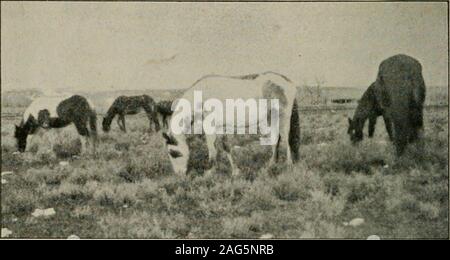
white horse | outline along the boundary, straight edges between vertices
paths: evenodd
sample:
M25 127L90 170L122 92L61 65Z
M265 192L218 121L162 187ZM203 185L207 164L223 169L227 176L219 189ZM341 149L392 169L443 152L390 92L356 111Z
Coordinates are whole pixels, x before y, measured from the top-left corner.
M279 116L278 120L279 128L275 129L276 133L271 133L271 135L275 134L275 142L271 142L273 154L272 153L271 163L277 162L279 152L281 148L286 149L286 160L289 165L298 160L299 146L299 118L296 97L297 89L288 78L280 74L272 72L265 72L265 73L242 76L226 76L212 75L204 77L197 81L185 92L181 98L174 101L172 107L174 113L169 124L169 129L167 133L163 133L163 136L166 140L166 145L173 168L176 173L187 173L188 169L188 162L190 153L185 134L175 133L172 127L179 122L173 122L182 105L181 99L189 101L192 106L192 118L195 118L194 97L201 90L202 100L210 100L212 99L220 101L224 104L229 100L277 100L279 105L279 111L274 111L273 107L269 106L269 111L264 112L267 113L259 116L256 123L260 123L264 117L266 118L276 112ZM209 134L205 134L209 155L209 160L215 161L219 149L225 153L233 169L233 174L238 174L238 169L233 161L229 147L224 144L226 135ZM248 119L254 111L247 107L249 113L249 117L244 117L246 129L252 126ZM234 123L231 125L227 119L223 126L225 128L234 127ZM243 123L237 122L235 129ZM205 113L202 114L204 119Z

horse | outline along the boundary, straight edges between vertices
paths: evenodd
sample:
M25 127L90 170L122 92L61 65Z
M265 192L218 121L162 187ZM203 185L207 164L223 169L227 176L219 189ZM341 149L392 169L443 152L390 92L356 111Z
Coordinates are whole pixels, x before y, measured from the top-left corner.
M156 109L158 116L159 120L162 124L164 129L168 129L168 126L169 118L172 116L173 112L171 109L172 103L172 101L164 100L160 101L156 104Z
M69 97L40 97L32 101L32 103L28 106L23 115L20 125L15 125L15 131L14 135L17 141L17 145L19 152L25 152L27 144L28 137L32 136L41 128L45 129L62 128L67 126L72 123L74 124L79 134L80 135L86 138L86 142L92 139L94 154L97 140L97 128L96 124L97 118L95 110L85 97L78 95L74 95Z
M123 132L127 132L125 122L125 115L134 115L139 113L143 109L148 117L150 130L152 129L152 122L155 126L155 130L159 132L160 126L157 117L154 100L150 96L146 95L142 95L138 96L120 96L115 99L113 103L108 110L106 115L103 120L102 124L102 128L104 132L109 132L112 120L118 114L117 123L119 127Z
M355 111L353 118L348 118L349 127L347 131L353 144L363 140L363 130L366 120L370 121L369 122L368 133L369 139L373 137L375 130L376 123L379 116L383 117L386 129L390 140L392 140L392 128L390 120L386 114L381 107L376 98L375 89L376 84L374 81L364 93L358 103L358 105Z
M285 161L289 164L299 161L299 138L300 134L298 108L296 97L297 89L288 78L280 74L272 72L267 72L263 73L242 76L233 76L211 75L203 77L195 82L182 96L182 100L187 100L193 107L195 92L200 91L204 99L220 101L225 104L227 100L276 99L279 103L279 127L274 134L275 138L272 144L272 155L269 163L272 164L280 162L280 151L286 154ZM183 102L178 99L172 104L172 110L176 111L170 120L170 127L168 131L163 133L172 167L176 173L189 173L192 167L188 142L189 135L177 133L173 131L174 126L179 122L177 111L183 110ZM231 157L231 148L228 144L227 135L221 134L203 134L201 137L205 139L208 152L209 167L208 171L212 171L217 165L217 160L224 154L223 158L227 158L229 166L231 164L232 174L238 174L239 170ZM256 123L260 123L262 119L275 112L275 109L269 107L269 111L263 111L267 114L259 115ZM227 120L222 127L229 128L234 128L233 131L237 129ZM190 124L195 123L195 108L191 113L194 117ZM244 126L249 128L250 124L247 120Z
M379 66L377 77L374 87L374 94L379 105L388 123L392 128L391 136L398 156L403 154L407 145L420 139L423 135L423 106L426 95L426 86L422 74L422 67L419 61L412 57L402 54L398 54L382 61Z

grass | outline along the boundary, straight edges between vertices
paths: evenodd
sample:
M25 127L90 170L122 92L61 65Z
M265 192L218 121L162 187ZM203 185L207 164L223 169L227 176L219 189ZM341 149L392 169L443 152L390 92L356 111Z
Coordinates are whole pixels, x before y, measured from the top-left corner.
M446 109L432 109L425 112L426 126L423 152L416 146L410 146L403 158L395 159L392 147L387 140L383 124L380 119L375 138L354 146L350 145L346 132L346 112L328 112L301 114L301 161L292 167L267 168L266 162L270 157L270 149L252 143L233 148L233 157L237 159L242 174L238 176L217 173L183 176L173 174L160 134L148 134L146 117L134 116L127 117L128 134L121 133L114 123L110 134L100 133L97 158L80 152L75 130L69 127L59 134L48 132L36 137L34 151L21 155L14 155L13 121L2 118L2 172L12 170L15 174L2 177L9 182L2 185L1 194L2 226L12 230L12 238L66 238L73 234L83 238L258 238L265 234L271 234L276 238L366 238L372 234L385 238L448 238L448 115ZM56 215L48 218L35 218L30 215L36 208L55 208ZM356 228L342 224L355 218L364 218L364 224ZM68 161L69 165L60 165L59 161ZM198 161L205 157L200 155Z

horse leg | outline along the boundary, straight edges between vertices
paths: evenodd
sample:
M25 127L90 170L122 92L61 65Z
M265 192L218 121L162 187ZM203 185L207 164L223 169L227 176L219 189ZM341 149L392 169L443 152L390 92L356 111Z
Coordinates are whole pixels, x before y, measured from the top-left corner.
M403 120L397 120L394 124L394 143L396 150L396 152L397 156L401 156L404 152L408 143L409 135L410 135L409 130L409 125L407 121Z
M387 115L383 115L383 117L387 133L388 133L389 139L391 141L393 140L392 123L388 116Z
M168 120L167 116L162 116L163 127L166 129L168 129Z
M215 145L218 151L225 153L226 156L229 163L231 167L232 172L230 173L233 175L239 175L240 171L233 159L231 153L232 152L231 147L228 140L228 137L224 134L217 138L216 137ZM216 164L217 162L217 157L220 153L216 153Z
M415 106L411 109L409 118L410 124L412 130L411 131L410 142L414 142L422 137L423 133L423 113L422 108L418 106Z
M377 116L372 116L370 117L369 118L369 138L372 138L374 134L375 130L375 128L377 120Z
M86 152L86 149L89 143L89 138L90 134L88 129L87 126L87 122L85 121L81 121L79 122L75 122L76 129L80 136L82 136L81 140L82 146L82 152Z
M120 129L124 132L126 132L125 123L125 116L123 114L119 114L117 119L117 123Z
M209 164L208 168L209 168L208 172L212 171L212 169L216 166L217 160L217 151L215 145L216 135L205 135L208 149L208 154Z
M122 116L121 120L122 122L123 130L126 134L127 130L126 129L125 116Z
M282 127L282 131L280 133L280 137L278 143L278 149L280 149L280 146L286 154L285 161L288 165L292 165L293 163L290 146L289 143L289 138L290 126L292 110L292 105L288 105L286 110L284 111L285 115L281 114L280 115L280 127Z

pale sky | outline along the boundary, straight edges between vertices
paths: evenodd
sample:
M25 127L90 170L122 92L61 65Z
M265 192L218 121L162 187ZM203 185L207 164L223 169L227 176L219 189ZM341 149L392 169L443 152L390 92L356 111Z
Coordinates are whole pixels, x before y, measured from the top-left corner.
M125 3L101 3L47 2L31 3L1 2L1 64L2 90L35 88L43 90L70 88L77 90L138 89L170 89L187 87L202 76L208 74L241 75L272 70L286 75L299 85L314 84L316 78L325 81L327 86L367 86L375 79L379 63L389 56L400 53L411 55L422 63L424 77L427 85L448 85L447 3Z

